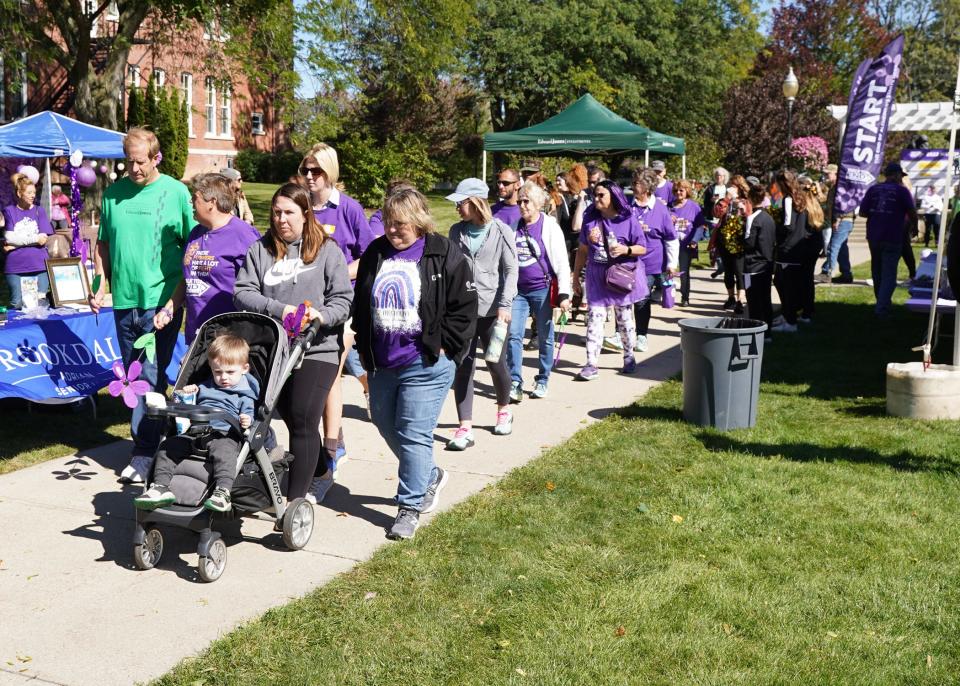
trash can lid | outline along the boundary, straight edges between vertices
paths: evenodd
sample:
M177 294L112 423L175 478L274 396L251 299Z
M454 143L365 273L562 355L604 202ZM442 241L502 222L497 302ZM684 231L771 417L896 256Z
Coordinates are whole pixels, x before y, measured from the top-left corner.
M681 330L711 331L718 332L725 330L738 333L755 333L764 331L768 328L765 322L751 319L732 317L711 317L707 318L693 318L678 320Z

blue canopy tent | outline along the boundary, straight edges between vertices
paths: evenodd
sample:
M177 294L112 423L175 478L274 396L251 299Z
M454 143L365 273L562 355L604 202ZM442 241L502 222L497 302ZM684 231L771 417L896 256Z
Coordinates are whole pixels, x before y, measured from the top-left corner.
M44 172L46 179L50 178L49 158L68 157L79 149L86 158L123 158L125 154L123 148L124 134L104 128L80 122L60 114L44 111L0 127L0 157L33 158L45 158ZM50 213L50 182L43 185L42 203Z

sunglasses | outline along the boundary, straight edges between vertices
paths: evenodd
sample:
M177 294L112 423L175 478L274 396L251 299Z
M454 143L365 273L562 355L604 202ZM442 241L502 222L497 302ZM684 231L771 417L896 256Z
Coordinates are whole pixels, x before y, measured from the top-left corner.
M300 167L299 172L302 176L307 177L318 176L322 174L323 170L319 167Z
M519 205L526 205L531 203L531 200L527 198L522 198L517 201Z
M464 206L468 204L468 200L462 200L455 203L455 205L456 209L460 209Z
M497 182L496 182L498 186L507 186L512 185L519 182L516 180L504 180L498 179Z

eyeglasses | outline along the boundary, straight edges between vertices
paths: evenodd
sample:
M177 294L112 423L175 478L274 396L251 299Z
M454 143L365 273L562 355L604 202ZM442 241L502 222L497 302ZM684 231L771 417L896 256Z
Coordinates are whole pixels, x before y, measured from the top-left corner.
M467 204L467 200L462 200L455 203L455 205L456 209L460 209Z
M519 205L526 205L531 203L531 200L527 198L522 198L517 201Z
M298 170L300 174L305 177L318 176L324 172L320 167L302 167Z
M496 183L497 183L498 186L507 186L512 185L518 182L517 180L508 180L498 179Z

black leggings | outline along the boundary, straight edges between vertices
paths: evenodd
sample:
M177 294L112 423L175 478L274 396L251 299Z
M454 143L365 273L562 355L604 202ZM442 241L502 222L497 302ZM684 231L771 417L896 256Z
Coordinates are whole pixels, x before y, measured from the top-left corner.
M459 420L473 421L474 376L478 354L477 349L478 342L483 352L488 347L493 329L497 321L497 316L478 318L475 339L468 346L468 353L456 370L453 385ZM506 406L509 402L509 394L511 387L511 379L506 363L506 357L509 341L505 339L499 360L495 363L485 362L492 377L498 406ZM532 331L537 332L535 326Z
M736 285L736 290L733 297L737 297L736 292L744 289L744 254L733 255L728 252L721 246L718 253L722 257L724 269L723 273L725 286L728 290L732 290Z
M277 408L288 429L290 451L295 456L290 468L288 500L305 496L310 487L323 443L319 428L324 407L330 390L337 376L339 363L310 360L304 360L300 368L294 371L286 383L279 397Z

